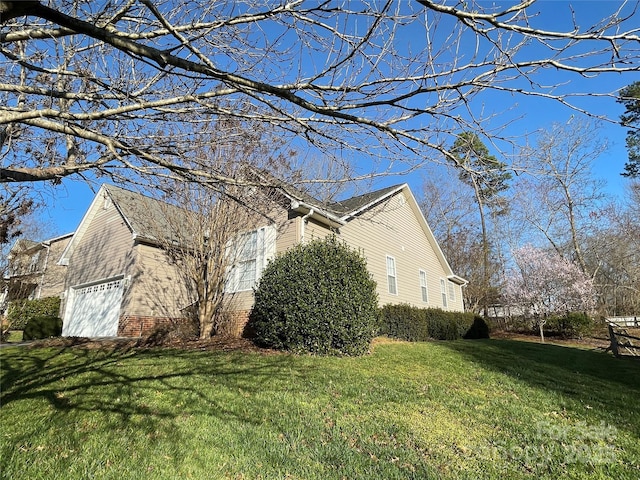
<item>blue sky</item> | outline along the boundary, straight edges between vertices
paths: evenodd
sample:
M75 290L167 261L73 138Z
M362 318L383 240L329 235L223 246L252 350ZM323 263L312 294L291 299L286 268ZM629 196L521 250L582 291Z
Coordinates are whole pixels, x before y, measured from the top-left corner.
M99 187L99 182L90 186L83 181L65 178L60 186L33 186L39 191L47 207L41 211L41 220L50 226L47 230L47 235L55 235L70 232L76 229ZM481 100L488 111L503 112L502 119L509 118L514 120L508 131L509 135L520 136L549 126L554 122L565 123L574 112L561 105L536 98L514 97L489 94ZM607 192L612 196L621 196L626 180L620 176L627 158L625 146L625 130L617 124L604 122L600 134L609 140L611 148L594 163L594 177L605 180L607 184ZM539 18L547 29L557 28L566 30L569 6L573 4L577 21L592 24L604 15L610 13L621 2L611 1L568 1L545 0L536 7L542 12ZM635 81L640 80L640 76L626 75L609 75L588 80L573 76L571 82L561 87L569 91L613 92ZM593 113L616 120L623 111L623 107L610 98L593 96L580 99L580 104ZM408 182L416 194L420 193L423 174L416 172L409 176L384 178L374 186L384 186L395 183ZM416 32L406 31L406 37L398 40L414 43ZM557 83L557 79L550 75L545 83Z

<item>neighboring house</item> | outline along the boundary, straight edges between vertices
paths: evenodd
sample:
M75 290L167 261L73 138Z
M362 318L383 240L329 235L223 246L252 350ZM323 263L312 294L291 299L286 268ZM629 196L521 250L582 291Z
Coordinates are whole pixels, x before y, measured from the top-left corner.
M236 250L241 253L230 270L225 293L228 297L227 308L235 322L235 334L241 333L253 303L253 290L270 258L294 245L334 233L366 257L368 267L377 283L380 304L406 303L421 307L436 307L454 311L463 311L462 287L467 282L453 273L425 220L408 186L403 184L326 205L288 186L277 187L278 199L269 220L244 233L237 239ZM185 311L193 302L175 265L170 262L149 228L149 218L156 224L169 212L156 200L109 185L103 184L59 262L67 267L63 336L135 336L147 334L158 324L183 317ZM177 207L173 212L180 215Z
M3 311L9 301L19 299L38 299L48 297L62 296L64 289L65 267L57 264L62 253L74 234L70 233L61 236L40 242L23 239L19 239L12 247L7 257L8 265L8 274L5 280L6 286Z

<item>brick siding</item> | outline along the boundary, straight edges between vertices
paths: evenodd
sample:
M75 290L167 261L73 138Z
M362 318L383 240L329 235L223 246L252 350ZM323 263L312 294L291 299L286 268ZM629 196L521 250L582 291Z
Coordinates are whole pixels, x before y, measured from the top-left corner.
M155 331L159 327L175 325L184 322L188 322L188 320L184 318L158 317L148 316L131 316L127 315L120 318L117 335L121 337L143 337L148 336Z

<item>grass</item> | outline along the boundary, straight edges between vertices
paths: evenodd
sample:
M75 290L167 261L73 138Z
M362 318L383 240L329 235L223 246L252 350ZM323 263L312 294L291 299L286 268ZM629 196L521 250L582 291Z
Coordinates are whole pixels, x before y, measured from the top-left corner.
M0 414L0 477L10 479L172 479L176 478L285 479L410 479L557 479L640 479L640 363L589 350L504 340L415 343L377 343L373 354L358 358L339 358L167 350L98 351L75 348L27 349L19 346L0 349L2 392Z
M13 330L8 332L8 335L5 341L7 343L19 343L23 341L23 331L19 330Z

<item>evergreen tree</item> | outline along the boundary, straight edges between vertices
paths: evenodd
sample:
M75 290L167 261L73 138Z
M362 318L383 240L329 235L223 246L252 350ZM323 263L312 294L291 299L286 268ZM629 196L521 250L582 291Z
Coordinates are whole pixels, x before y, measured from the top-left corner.
M455 163L460 170L459 179L473 188L481 220L483 257L482 266L482 284L481 289L484 293L482 304L484 316L488 315L488 307L490 287L490 245L487 230L485 211L486 207L495 215L500 215L506 213L506 206L504 198L499 195L510 187L508 183L512 175L506 171L506 164L496 159L476 134L472 132L462 132L454 142L451 152L455 157Z
M640 178L640 81L636 81L620 91L618 102L624 105L626 109L624 114L620 117L622 126L631 128L627 131L626 142L629 158L625 166L625 170L622 175L628 177Z

